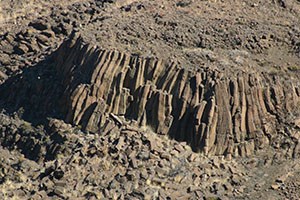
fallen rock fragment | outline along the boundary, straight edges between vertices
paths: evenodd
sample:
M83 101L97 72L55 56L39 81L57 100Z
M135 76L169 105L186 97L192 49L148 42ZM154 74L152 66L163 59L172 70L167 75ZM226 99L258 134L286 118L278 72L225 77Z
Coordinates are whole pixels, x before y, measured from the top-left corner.
M25 44L20 44L14 47L14 52L17 54L21 55L26 53L30 50L29 49Z

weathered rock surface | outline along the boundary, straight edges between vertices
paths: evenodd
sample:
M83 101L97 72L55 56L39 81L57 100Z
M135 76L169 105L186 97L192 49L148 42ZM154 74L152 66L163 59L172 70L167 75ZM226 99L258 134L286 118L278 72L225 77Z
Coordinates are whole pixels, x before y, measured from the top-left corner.
M257 158L227 160L222 156L213 156L209 158L194 152L186 143L168 139L165 135L159 135L146 128L141 129L136 127L136 122L126 120L122 117L110 116L105 117L101 134L84 133L77 127L73 127L58 119L50 119L46 128L40 127L37 131L25 121L21 120L18 116L10 117L1 112L0 119L2 123L0 127L2 132L0 152L0 197L5 198L30 199L34 198L39 199L51 198L55 199L76 198L105 199L113 198L120 199L151 199L155 198L174 199L204 199L215 198L228 199L247 198L248 193L262 197L268 195L275 199L297 197L297 181L293 180L293 175L300 171L299 162L286 159L282 165L282 158L278 159L280 155L265 152ZM39 151L33 151L37 145L41 147ZM269 176L276 173L276 178ZM36 135L43 137L37 140ZM20 145L23 141L27 145ZM284 192L289 190L289 194Z
M51 57L52 66L48 68L52 84L48 83L46 70L38 70L26 78L19 77L3 86L2 93L7 97L2 100L5 105L13 106L17 108L25 106L25 113L33 117L39 117L41 113L35 113L39 111L50 113L74 125L80 125L83 130L95 133L101 131L103 124L102 118L109 113L137 121L140 126L148 126L156 133L169 135L178 140L187 142L196 151L202 151L207 155L246 156L252 155L254 151L273 144L279 133L280 126L290 124L290 130L295 140L299 137L299 132L291 123L299 117L300 89L298 81L286 80L279 76L270 76L266 74L236 72L229 75L222 71L202 68L197 71L192 71L172 63L168 63L156 58L145 58L116 51L105 50L84 42L82 38L73 32L71 39L64 42ZM11 94L11 90L24 91L24 95L20 93ZM291 148L297 148L294 141Z
M0 0L0 181L0 199L267 199L299 199L300 115L299 111L300 33L299 24L300 2L296 0L282 1L272 1L230 0L226 1L94 0L79 1L51 0ZM75 36L65 41L73 30L80 32L80 37Z

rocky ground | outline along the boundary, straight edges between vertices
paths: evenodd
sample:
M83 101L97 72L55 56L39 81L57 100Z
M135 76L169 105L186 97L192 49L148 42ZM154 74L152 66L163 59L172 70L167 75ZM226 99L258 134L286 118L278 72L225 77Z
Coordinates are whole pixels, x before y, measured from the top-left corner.
M300 2L296 0L244 1L207 1L193 0L171 1L122 0L68 1L16 1L2 0L0 4L0 167L0 199L300 199L300 193L300 26Z
M198 153L194 153L186 143L171 140L165 136L161 136L146 129L137 129L135 124L111 116L101 134L87 134L59 120L51 119L46 133L42 127L34 128L26 122L15 117L9 117L1 113L2 144L1 151L1 199L42 199L53 198L72 199L76 198L89 199L157 199L254 199L258 198L267 199L299 199L299 180L295 177L299 174L300 166L298 161L270 155L274 152L262 152L254 157L227 160L222 156L208 158Z

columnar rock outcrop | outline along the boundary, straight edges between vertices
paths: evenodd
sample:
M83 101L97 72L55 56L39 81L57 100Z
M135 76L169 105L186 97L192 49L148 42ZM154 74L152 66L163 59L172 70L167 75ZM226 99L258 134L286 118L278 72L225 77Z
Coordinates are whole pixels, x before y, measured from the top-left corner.
M62 77L60 84L63 88L61 95L58 99L63 107L59 109L65 121L77 125L81 125L82 129L92 132L101 132L101 127L105 124L104 113L111 113L130 119L136 120L141 126L147 126L160 134L167 134L178 140L187 141L195 151L202 151L208 155L248 156L254 153L255 149L262 148L268 144L276 132L276 126L281 123L281 118L285 117L284 112L294 116L299 111L300 93L299 83L285 82L278 77L270 77L264 74L254 73L249 74L240 72L231 76L217 70L200 68L196 71L189 70L173 63L168 64L156 58L145 58L116 51L103 50L85 43L81 37L74 36L73 38L63 43L54 56L56 72Z

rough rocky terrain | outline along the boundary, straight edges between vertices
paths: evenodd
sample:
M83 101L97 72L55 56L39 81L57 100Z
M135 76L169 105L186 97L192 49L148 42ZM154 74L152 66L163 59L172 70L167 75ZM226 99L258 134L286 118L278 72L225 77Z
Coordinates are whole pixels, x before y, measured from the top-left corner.
M0 155L0 199L300 199L300 2L296 0L244 1L207 1L193 0L171 1L122 0L82 1L13 1L5 0L0 2Z

